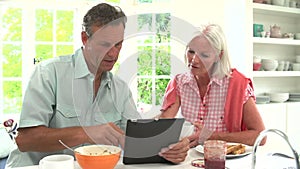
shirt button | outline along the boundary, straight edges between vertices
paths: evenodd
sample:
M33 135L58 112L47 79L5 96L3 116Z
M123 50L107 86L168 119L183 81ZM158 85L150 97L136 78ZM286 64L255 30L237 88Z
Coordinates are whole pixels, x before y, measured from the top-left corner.
M202 121L203 119L201 116L200 120Z
M206 105L207 104L203 104L204 108Z

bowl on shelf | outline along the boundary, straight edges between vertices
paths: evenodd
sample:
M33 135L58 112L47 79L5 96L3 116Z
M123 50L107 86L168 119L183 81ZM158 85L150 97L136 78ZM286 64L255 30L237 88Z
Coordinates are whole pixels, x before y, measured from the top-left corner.
M300 63L300 55L296 55L296 62L299 63Z
M292 70L295 71L300 71L300 63L292 63Z
M278 66L278 61L273 59L262 59L262 66L263 70L268 71L272 71L276 70L276 69Z
M281 103L287 101L289 98L289 93L270 93L268 94L270 97L270 101L272 102L276 102Z
M273 5L284 6L285 2L285 0L272 0L271 3Z
M113 169L119 161L121 152L121 148L116 146L106 145L89 145L85 146L79 147L74 150L75 152L75 157L78 163L82 169Z
M294 38L298 40L300 40L300 33L295 33Z
M259 71L262 65L261 63L253 63L253 71Z

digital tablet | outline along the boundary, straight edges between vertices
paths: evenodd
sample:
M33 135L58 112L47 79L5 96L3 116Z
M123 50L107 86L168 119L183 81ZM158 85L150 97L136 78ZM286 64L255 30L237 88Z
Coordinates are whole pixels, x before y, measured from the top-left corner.
M124 164L131 164L154 163L171 163L158 155L162 148L167 147L171 144L178 142L184 120L183 118L173 118L171 119L148 119L128 120L127 122L125 144L124 148L123 161Z

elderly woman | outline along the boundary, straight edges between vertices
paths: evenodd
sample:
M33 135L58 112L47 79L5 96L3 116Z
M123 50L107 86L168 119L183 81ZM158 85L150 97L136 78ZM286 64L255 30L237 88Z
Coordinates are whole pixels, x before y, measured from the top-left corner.
M260 132L265 129L264 124L255 103L255 98L254 91L251 79L247 78L237 70L231 67L224 33L219 25L213 24L203 25L193 38L188 44L186 48L185 58L190 71L188 72L176 75L169 83L166 90L162 107L160 118L171 118L177 115L179 108L181 108L181 112L185 119L195 125L195 131L193 135L189 136L190 142L190 146L195 146L202 143L207 139L212 139L223 140L229 142L236 142L249 145L253 145ZM262 143L264 145L265 139Z

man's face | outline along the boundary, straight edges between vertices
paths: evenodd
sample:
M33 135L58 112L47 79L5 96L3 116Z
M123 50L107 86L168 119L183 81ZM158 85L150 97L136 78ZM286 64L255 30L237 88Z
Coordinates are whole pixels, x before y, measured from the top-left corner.
M100 28L98 27L93 27L92 30L94 32L92 36L88 38L84 44L85 48L85 58L88 63L89 67L93 73L96 73L96 71L100 70L101 72L105 71L109 71L112 69L118 58L119 53L121 49L124 36L124 27L122 23L115 25L107 25Z

